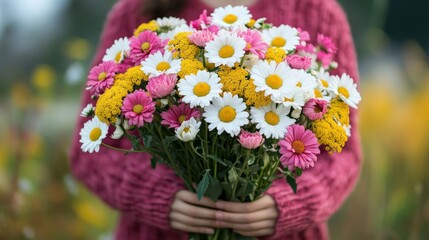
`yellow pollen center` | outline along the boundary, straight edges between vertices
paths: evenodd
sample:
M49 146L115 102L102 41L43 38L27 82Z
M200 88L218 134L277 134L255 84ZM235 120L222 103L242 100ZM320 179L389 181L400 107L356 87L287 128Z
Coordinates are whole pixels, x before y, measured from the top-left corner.
M295 85L300 88L302 87L302 83L300 81Z
M91 130L89 137L91 141L97 141L100 137L102 133L101 129L99 128L95 128Z
M275 89L279 89L282 85L283 81L282 80L278 75L274 74L270 75L266 78L266 83L270 88Z
M280 119L278 115L275 113L271 111L265 114L265 121L269 124L273 126L278 124Z
M162 62L158 63L158 64L156 68L158 71L164 71L169 69L170 68L170 64L167 62Z
M249 23L247 23L248 28L249 27L253 27L256 22L255 19L250 19Z
M226 15L223 19L223 21L229 24L232 24L238 20L236 19L238 19L236 15L232 14L230 14Z
M186 127L183 129L183 133L188 133L190 130L190 128L188 127Z
M316 98L323 98L323 96L321 92L319 91L321 90L315 89L314 92Z
M338 92L346 98L350 98L348 97L350 96L348 90L346 88L342 87L338 87Z
M294 98L290 98L284 97L284 102L294 102Z
M233 47L229 45L226 45L222 47L219 51L219 56L222 58L228 58L234 55L235 52Z
M280 47L278 48L285 46L286 44L286 40L284 38L280 37L276 37L272 39L271 44L271 45L275 47Z
M248 44L247 42L245 50L246 49L247 50L252 48L252 46L249 42Z
M298 140L296 140L292 142L292 148L294 149L295 153L300 154L304 152L305 148L305 146L303 142Z
M115 58L115 62L118 63L121 61L122 53L120 50L116 55Z
M322 79L321 80L323 87L327 88L328 86L329 88L329 85L327 81Z
M148 42L144 42L141 46L141 50L144 51L145 51L149 50L150 46L150 43Z
M224 107L219 111L218 116L221 121L224 122L228 123L234 120L236 116L236 112L234 108L228 105Z
M204 82L200 82L196 84L193 89L193 92L196 96L201 97L208 95L208 94L210 91L210 85L208 83Z
M102 81L105 80L105 79L107 75L107 73L105 72L101 72L98 76L98 81Z
M143 111L144 107L140 104L136 104L138 105L134 105L133 110L134 113L139 114Z
M179 122L181 123L186 120L186 116L184 115L180 115L178 119Z

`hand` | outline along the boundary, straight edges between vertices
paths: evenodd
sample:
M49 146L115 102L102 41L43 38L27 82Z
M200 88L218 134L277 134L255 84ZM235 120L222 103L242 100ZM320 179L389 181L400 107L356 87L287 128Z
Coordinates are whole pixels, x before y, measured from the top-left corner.
M215 219L215 204L210 198L204 197L199 201L196 194L186 190L181 190L176 193L175 198L172 204L171 211L169 215L171 227L174 229L189 232L209 234L214 234Z
M266 195L261 198L253 202L248 203L230 202L219 200L215 204L217 209L219 209L216 213L216 227L226 227L231 228L236 232L244 236L253 237L259 237L273 234L278 213L275 201L270 195Z

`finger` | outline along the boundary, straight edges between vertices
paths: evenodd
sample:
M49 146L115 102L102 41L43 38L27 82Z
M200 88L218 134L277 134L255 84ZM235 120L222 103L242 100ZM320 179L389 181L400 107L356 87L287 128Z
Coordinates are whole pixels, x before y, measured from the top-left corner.
M173 202L171 209L172 211L176 211L181 213L190 217L199 218L211 219L215 219L215 216L216 210L211 209L192 205L187 203L180 200L178 200Z
M251 237L255 237L268 236L273 234L274 232L274 228L266 228L268 229L263 229L255 231L250 231L246 230L242 231L236 231L234 232L238 233L243 236Z
M191 203L195 205L205 206L207 207L214 208L216 207L215 202L214 203L211 199L207 197L203 197L202 199L198 200L198 198L196 194L186 190L182 190L178 192L177 191L176 197L186 202Z
M231 212L217 211L215 214L216 220L228 223L248 223L257 222L265 220L276 219L278 215L276 208L269 208L261 210L255 212L247 213L235 213Z
M216 224L215 220L205 219L197 218L186 215L179 212L174 211L170 213L170 220L179 222L185 225L196 227L208 227L208 228L212 227Z
M171 222L171 226L173 229L180 230L185 232L202 233L208 234L212 234L214 233L214 229L213 228L201 227L197 227L189 226L179 222L173 221Z
M275 206L275 201L269 196L267 195L255 201L251 202L244 203L236 202L230 202L219 200L215 203L216 208L227 211L232 212L241 213L245 213L252 212L271 207Z
M233 223L219 222L218 221L217 226L222 227L227 227L232 229L236 231L250 231L248 230L255 231L261 230L263 229L274 228L275 224L275 220L271 219L272 220L265 220L257 222L247 223L244 224L240 223Z

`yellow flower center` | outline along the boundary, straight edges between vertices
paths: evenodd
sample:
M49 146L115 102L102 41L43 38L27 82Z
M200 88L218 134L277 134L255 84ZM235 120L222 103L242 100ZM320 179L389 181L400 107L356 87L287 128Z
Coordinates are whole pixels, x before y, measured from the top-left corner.
M213 70L215 68L215 64L213 63L206 62L206 68L209 70Z
M346 98L349 98L350 94L349 96L349 91L344 87L338 87L338 92Z
M297 87L301 88L302 86L302 82L299 81L296 85Z
M102 81L105 80L105 79L107 75L107 73L105 72L101 72L98 76L98 81Z
M226 15L223 19L223 21L229 24L231 24L237 21L237 19L238 19L236 15L232 14L230 14Z
M290 98L284 97L284 102L294 102L294 98Z
M140 104L137 104L133 106L133 112L137 114L139 114L143 111L144 107Z
M247 26L251 28L252 27L253 27L256 22L255 19L250 19L250 20L247 24Z
M228 123L234 120L236 116L236 112L234 108L228 105L224 107L219 111L218 116L221 121L224 122Z
M265 121L269 124L273 126L278 124L280 119L278 115L274 112L272 111L265 113Z
M327 88L328 86L329 88L329 85L327 81L323 79L321 79L321 80L323 87Z
M270 88L275 89L279 89L282 85L283 81L282 80L278 75L274 74L270 75L266 78L266 83Z
M179 122L181 123L186 120L186 116L184 115L180 115L178 119Z
M235 52L233 47L229 45L226 45L222 47L219 51L219 56L222 58L228 58L234 55Z
M165 61L158 63L157 67L155 68L159 71L164 71L169 69L170 68L170 64L167 62L163 62Z
M284 38L280 37L277 37L273 38L271 42L271 46L277 47L281 48L279 47L282 47L286 45L286 40Z
M248 44L247 42L246 47L245 49L248 50L252 48L252 46L249 42Z
M120 50L116 55L115 58L115 62L118 63L121 61L122 53Z
M145 51L149 50L150 46L151 46L149 42L144 42L141 46L141 50L144 51Z
M187 133L190 132L190 127L186 127L183 129L183 133Z
M205 82L200 82L196 84L193 89L193 92L196 96L201 97L208 95L209 91L210 93L210 89L211 89L209 84Z
M102 133L101 129L97 127L97 128L92 129L90 133L89 137L91 141L97 141L100 137Z
M323 98L323 96L320 90L316 89L315 88L314 93L316 98Z
M292 148L294 149L295 153L300 154L304 152L305 148L305 146L303 142L298 140L296 140L292 142Z

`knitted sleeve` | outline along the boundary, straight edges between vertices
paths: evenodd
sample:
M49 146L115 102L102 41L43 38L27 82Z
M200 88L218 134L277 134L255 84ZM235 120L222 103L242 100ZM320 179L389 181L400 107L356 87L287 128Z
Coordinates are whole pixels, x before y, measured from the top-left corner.
M135 214L136 218L148 224L150 224L162 229L170 229L168 214L176 192L183 187L181 180L169 169L163 165L159 165L153 170L150 165L150 157L148 154L136 153L125 155L120 152L101 147L99 153L83 153L80 148L79 138L79 132L84 123L87 119L79 118L75 130L72 145L70 151L70 159L71 169L76 178L82 182L92 191L112 207L121 211ZM130 14L133 12L130 5L123 1L119 1L110 13L106 22L97 54L94 60L94 64L98 64L105 52L106 48L110 46L116 38L125 36L129 36L135 26L133 26ZM106 143L117 147L130 148L130 144L126 141L114 140ZM91 102L91 98L87 91L84 91L82 99L82 107ZM108 137L112 132L110 130Z
M353 189L360 173L361 155L360 139L358 131L357 112L352 109L351 114L352 136L346 144L341 153L336 153L330 154L325 151L320 155L314 168L304 171L302 176L297 179L298 191L295 195L284 179L276 180L266 193L275 199L279 213L275 229L275 233L266 239L283 239L288 235L294 235L328 219L342 204L345 199ZM338 48L338 53L336 57L339 67L334 74L348 73L357 83L358 77L357 62L354 45L348 22L344 13L340 6L334 1L320 1L321 3L317 11L323 11L319 16L319 25L317 31L333 38Z

